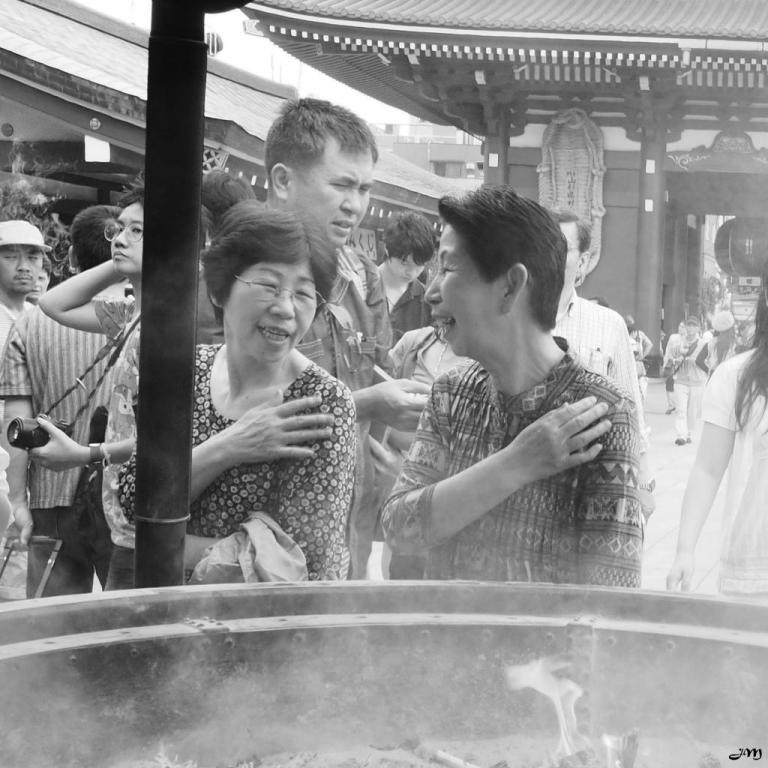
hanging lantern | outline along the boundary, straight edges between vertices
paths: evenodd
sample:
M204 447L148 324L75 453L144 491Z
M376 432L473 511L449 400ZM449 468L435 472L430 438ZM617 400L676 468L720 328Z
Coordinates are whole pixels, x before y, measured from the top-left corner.
M718 230L715 237L715 255L718 265L726 274L733 275L750 276L762 274L768 265L768 220L752 218L735 218L727 221Z

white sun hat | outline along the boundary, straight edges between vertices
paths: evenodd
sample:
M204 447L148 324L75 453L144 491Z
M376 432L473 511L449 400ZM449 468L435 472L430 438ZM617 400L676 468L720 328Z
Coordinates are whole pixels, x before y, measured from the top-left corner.
M51 252L51 247L46 245L44 241L43 236L39 229L30 223L24 220L12 220L10 221L0 222L0 247L15 245L24 245L38 247L47 252Z
M721 333L726 331L733 327L735 323L735 319L732 313L728 310L721 310L714 315L712 319L712 327L714 331Z

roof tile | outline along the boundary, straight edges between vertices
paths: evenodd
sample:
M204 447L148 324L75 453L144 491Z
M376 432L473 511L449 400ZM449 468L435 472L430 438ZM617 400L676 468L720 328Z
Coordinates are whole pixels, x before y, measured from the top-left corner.
M598 34L615 35L733 38L738 39L760 39L768 36L768 3L764 0L616 0L586 0L576 3L571 0L490 0L480 3L475 0L395 0L373 3L368 0L260 0L259 5L269 8L340 20L457 28L471 30L502 30L511 33L524 32Z
M146 99L147 57L148 34L140 29L102 16L68 0L56 0L56 11L44 7L45 0L3 0L0 4L0 48L58 73L83 80L85 87L65 97L72 100L89 98L88 84L142 100ZM234 123L253 136L264 139L286 96L292 95L292 90L272 83L265 91L250 82L260 79L231 67L209 62L205 111L207 117ZM451 180L439 177L389 153L384 153L376 169L376 180L431 199L462 189Z
M21 0L4 0L0 5L0 47L25 58L61 72L140 99L146 99L147 59L148 34L129 25L113 22L109 25L117 29L127 28L124 38ZM235 123L252 135L264 140L269 126L285 99L208 71L205 116ZM68 3L75 17L81 7L74 3ZM143 40L142 45L128 38Z

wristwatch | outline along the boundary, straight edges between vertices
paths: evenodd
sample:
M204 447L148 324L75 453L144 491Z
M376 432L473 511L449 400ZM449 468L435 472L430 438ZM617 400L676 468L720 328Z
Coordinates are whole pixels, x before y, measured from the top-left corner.
M103 461L104 457L102 450L102 443L89 443L89 464L93 464L98 463Z

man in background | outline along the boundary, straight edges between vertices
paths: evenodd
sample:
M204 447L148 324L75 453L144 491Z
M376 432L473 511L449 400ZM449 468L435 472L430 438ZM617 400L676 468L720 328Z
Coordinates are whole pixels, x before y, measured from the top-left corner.
M50 252L51 248L45 244L42 233L32 224L23 220L13 220L0 223L0 350L4 349L11 327L23 311L31 309L33 305L26 301L27 295L34 290L45 254Z
M431 313L424 297L426 287L418 278L435 253L435 242L433 230L428 220L420 214L410 212L393 216L387 225L384 234L385 258L378 268L383 283L393 334L393 343L397 343L406 332L430 325Z
M322 100L308 98L287 102L267 134L264 161L268 175L268 205L296 212L319 232L322 239L313 264L320 297L314 322L297 349L352 389L358 417L358 457L349 531L352 578L364 578L377 516L374 501L374 469L367 438L372 420L403 430L414 430L429 390L428 386L407 380L378 381L374 366L386 366L392 333L381 279L375 264L347 244L353 232L363 219L368 208L378 154L375 138L366 123L349 110Z
M34 289L26 297L27 302L36 305L40 297L47 289L50 283L53 265L48 255L44 255L42 263Z
M564 283L559 302L554 335L567 339L570 351L576 355L585 367L612 380L628 393L637 410L640 453L640 494L646 520L655 507L652 494L656 482L650 477L647 458L649 437L638 379L636 363L628 330L624 319L615 311L580 297L576 289L583 279L591 244L591 234L589 225L572 212L559 210L553 214L566 241L567 249Z
M28 545L32 534L62 539L62 547L42 596L87 593L92 591L95 574L104 586L112 547L107 522L85 530L71 507L82 468L79 464L62 471L46 467L46 460L31 461L26 450L10 447L3 429L2 442L11 455L8 477L14 517L23 545ZM20 316L11 332L0 374L0 397L4 398L7 422L16 417L31 418L49 408L84 372L96 358L106 341L104 336L77 330L57 323L36 307ZM73 220L70 233L70 262L82 271L111 260L110 243L105 237L105 226L116 219L120 212L118 207L98 205L82 210ZM106 363L104 358L83 380L84 388L79 386L48 416L69 422L85 402L87 394L98 380ZM89 444L89 419L97 405L105 400L109 381L107 377L75 423L72 436L78 443ZM34 546L28 552L27 597L33 596L42 577L49 554L48 548Z

